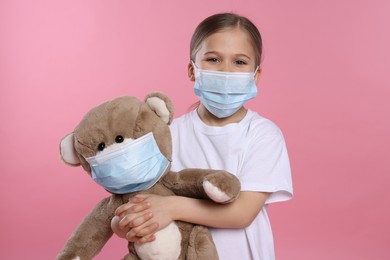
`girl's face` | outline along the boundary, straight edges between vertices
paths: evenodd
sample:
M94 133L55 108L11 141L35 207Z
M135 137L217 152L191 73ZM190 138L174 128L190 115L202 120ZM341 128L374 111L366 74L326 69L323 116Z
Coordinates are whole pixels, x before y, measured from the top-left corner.
M254 72L256 68L255 59L255 52L251 43L251 41L246 31L238 28L229 28L222 31L212 34L203 41L198 50L195 56L195 63L198 68L206 70L211 70L229 72ZM194 73L192 65L190 63L188 72L191 80L194 81ZM259 69L255 76L255 80L257 81L259 77Z

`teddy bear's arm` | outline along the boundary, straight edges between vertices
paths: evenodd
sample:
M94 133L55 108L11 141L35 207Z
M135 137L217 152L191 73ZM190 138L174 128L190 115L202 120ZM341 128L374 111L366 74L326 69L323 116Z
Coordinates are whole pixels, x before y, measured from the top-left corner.
M236 176L232 175L232 174L222 170L209 170L203 169L191 168L189 169L185 169L176 173L174 172L169 172L163 177L162 183L177 195L203 199L209 199L218 203L230 203L238 197L240 190L240 183Z
M101 201L82 221L71 236L62 250L57 257L56 260L83 259L92 259L103 247L113 233L111 229L111 220L117 207L122 204L122 200L116 196L111 196Z

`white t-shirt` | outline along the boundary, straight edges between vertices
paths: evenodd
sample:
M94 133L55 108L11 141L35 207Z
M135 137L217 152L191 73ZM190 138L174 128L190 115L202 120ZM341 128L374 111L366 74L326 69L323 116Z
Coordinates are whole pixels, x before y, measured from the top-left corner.
M222 169L230 172L238 177L241 183L241 191L271 192L266 204L254 220L248 227L241 229L222 229L210 228L215 243L221 260L270 260L275 259L272 231L266 208L270 203L288 200L292 197L292 184L289 160L283 135L277 126L269 120L249 110L242 122L229 124L223 127L208 126L202 122L195 110L174 120L171 126L171 130L173 141L173 155L172 170L177 171L187 168Z

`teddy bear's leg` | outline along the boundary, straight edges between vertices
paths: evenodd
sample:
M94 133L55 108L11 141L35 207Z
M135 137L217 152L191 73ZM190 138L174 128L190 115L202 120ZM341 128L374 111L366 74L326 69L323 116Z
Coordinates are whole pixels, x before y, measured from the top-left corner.
M188 248L186 258L186 260L201 260L205 259L210 260L215 260L219 259L216 248L209 231L206 227L202 226L195 225L190 235Z

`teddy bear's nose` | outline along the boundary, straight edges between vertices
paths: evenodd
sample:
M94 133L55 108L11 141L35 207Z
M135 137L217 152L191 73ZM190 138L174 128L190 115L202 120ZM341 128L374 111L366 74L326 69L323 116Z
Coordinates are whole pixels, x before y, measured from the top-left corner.
M115 142L118 143L122 143L124 140L123 136L119 135L117 137L116 135Z

